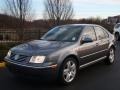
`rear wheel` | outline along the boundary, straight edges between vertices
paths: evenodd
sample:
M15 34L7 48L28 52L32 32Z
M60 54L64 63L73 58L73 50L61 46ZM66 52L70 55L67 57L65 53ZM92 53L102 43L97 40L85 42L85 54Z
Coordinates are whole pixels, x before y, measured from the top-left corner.
M115 49L114 48L110 48L108 57L106 58L105 63L109 65L114 63L115 57Z
M66 85L71 84L74 80L76 76L77 72L77 64L76 59L69 57L71 58L67 58L62 65L60 69L60 70L59 74L58 79L60 83Z

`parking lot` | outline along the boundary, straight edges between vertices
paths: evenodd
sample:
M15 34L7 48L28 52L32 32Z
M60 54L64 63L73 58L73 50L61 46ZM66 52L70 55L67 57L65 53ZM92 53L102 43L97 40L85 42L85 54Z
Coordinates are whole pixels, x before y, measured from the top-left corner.
M76 81L71 85L69 86L61 86L57 84L54 82L42 82L38 80L19 80L15 79L9 71L4 67L0 68L0 90L34 90L32 89L37 90L120 90L120 41L118 44L117 42L116 56L116 60L114 64L109 66L105 65L104 62L101 62L91 66L79 71L79 74Z

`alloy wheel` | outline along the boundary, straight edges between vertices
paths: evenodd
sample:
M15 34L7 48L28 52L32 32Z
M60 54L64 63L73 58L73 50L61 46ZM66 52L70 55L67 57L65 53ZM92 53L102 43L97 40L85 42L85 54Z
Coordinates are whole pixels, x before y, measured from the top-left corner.
M73 61L68 61L65 66L63 72L63 77L65 81L69 83L73 81L76 75L76 71L77 71L75 62Z
M110 53L109 58L110 62L113 63L115 58L115 54L114 49L110 49Z

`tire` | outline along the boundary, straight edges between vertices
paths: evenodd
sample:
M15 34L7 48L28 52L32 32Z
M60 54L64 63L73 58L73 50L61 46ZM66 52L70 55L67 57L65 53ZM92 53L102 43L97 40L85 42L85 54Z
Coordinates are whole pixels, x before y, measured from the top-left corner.
M120 39L119 33L116 33L115 36L116 41L119 41Z
M65 59L65 60L61 66L60 70L59 71L58 79L57 79L60 84L64 85L68 85L72 83L75 79L77 74L78 68L77 67L77 63L75 58L70 57L70 58Z
M109 52L107 58L105 59L105 63L108 65L110 65L114 63L115 59L115 50L112 46L109 50Z

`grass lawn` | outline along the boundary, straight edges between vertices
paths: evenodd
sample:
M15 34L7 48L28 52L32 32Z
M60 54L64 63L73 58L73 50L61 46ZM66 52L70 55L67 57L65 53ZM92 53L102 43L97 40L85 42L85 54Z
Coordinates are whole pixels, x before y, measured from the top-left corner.
M0 64L0 68L4 68L5 67L5 63L3 62L1 63Z

